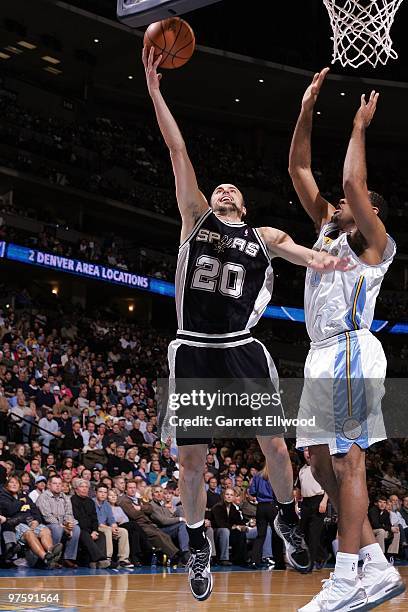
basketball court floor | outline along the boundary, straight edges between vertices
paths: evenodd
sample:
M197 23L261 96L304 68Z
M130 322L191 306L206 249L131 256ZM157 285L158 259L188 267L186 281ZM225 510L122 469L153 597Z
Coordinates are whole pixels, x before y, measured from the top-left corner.
M294 612L312 598L320 589L321 581L329 576L329 569L314 572L305 576L291 570L282 572L243 570L233 569L214 571L215 585L211 598L205 602L195 602L189 591L184 570L164 571L159 568L154 574L150 569L144 570L127 571L78 569L69 573L65 570L57 570L50 572L22 568L12 572L8 570L0 572L0 610L32 612L78 612L85 610L136 612L188 612L198 610L202 612L229 612L233 610L249 612L262 611ZM10 595L20 593L59 595L59 602L48 603L10 604ZM408 594L406 593L377 608L384 612L408 611ZM404 578L408 581L408 565L399 568Z

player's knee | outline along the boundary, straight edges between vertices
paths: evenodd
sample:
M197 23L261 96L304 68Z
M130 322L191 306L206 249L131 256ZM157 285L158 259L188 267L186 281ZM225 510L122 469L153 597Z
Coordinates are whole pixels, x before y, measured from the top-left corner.
M365 474L365 464L360 454L352 452L347 453L347 454L333 458L333 467L337 480L352 479L359 478L363 474Z
M187 479L190 474L194 476L203 475L205 467L205 461L201 455L195 452L183 452L179 458L180 476Z
M270 457L272 461L276 461L281 462L286 460L289 460L289 456L285 440L280 437L276 437L272 438L262 438L261 448L263 453L266 457Z

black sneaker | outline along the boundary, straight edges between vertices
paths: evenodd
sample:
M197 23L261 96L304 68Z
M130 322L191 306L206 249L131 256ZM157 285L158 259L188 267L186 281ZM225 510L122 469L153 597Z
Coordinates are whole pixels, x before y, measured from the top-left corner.
M62 555L63 550L63 546L62 543L57 543L59 544L54 545L52 549L46 553L46 554L43 560L44 564L48 567L52 566L51 565L51 564L58 563Z
M274 524L276 532L281 538L285 545L286 552L288 563L296 570L302 573L305 573L309 571L311 566L311 561L309 551L303 535L298 524L287 524L282 518L280 514L275 517Z
M187 565L189 573L189 583L191 591L195 599L199 601L205 601L211 594L213 586L213 581L210 569L210 563L212 550L210 542L206 536L206 542L204 547L199 550L191 549L191 555Z

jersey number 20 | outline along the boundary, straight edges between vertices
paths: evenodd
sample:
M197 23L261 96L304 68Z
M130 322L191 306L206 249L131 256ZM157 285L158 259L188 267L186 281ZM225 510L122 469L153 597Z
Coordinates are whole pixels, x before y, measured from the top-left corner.
M242 295L245 273L245 269L242 265L230 262L221 263L218 259L210 256L202 255L197 258L196 264L196 268L193 275L192 288L213 292L217 290L222 294L229 297L238 298Z

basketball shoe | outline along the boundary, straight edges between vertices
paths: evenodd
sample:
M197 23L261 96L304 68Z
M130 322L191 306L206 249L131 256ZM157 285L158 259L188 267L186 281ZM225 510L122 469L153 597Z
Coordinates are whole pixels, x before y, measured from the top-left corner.
M401 576L397 570L392 564L386 563L376 563L366 560L363 565L361 577L361 583L367 594L370 607L372 609L389 600L405 592L406 586Z
M191 555L187 565L189 573L189 583L191 591L195 599L199 601L205 601L211 594L213 586L213 580L210 569L210 564L212 551L211 544L208 538L206 536L204 548L197 550L190 548Z
M311 568L311 561L309 551L303 535L298 524L289 524L284 521L280 514L277 514L274 521L274 525L276 532L284 542L286 551L287 559L290 566L300 572L308 572Z
M330 578L322 581L323 586L320 592L306 605L298 609L298 612L349 612L370 610L367 594L361 584L360 578L350 580L343 578L338 578L331 572Z

